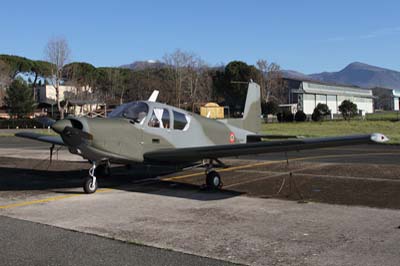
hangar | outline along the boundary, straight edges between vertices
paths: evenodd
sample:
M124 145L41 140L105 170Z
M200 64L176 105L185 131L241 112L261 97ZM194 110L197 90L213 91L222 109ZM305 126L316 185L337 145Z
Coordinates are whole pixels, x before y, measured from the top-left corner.
M400 90L398 89L393 89L380 87L376 87L372 89L375 97L374 102L374 104L375 110L380 109L378 110L393 111L399 111L400 99Z
M355 103L358 109L364 113L373 113L373 95L372 90L360 88L361 87L342 85L332 84L315 81L288 78L284 78L285 86L287 88L288 96L288 104L298 104L298 110L303 110L307 115L311 115L315 107L320 103L327 104L332 114L339 114L339 105L345 100L349 100Z

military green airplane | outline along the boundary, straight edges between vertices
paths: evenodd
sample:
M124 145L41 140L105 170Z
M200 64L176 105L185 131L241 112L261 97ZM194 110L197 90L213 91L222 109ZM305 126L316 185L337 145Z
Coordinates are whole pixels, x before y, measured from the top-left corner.
M212 188L220 188L222 183L220 175L215 169L217 163L221 164L219 158L263 153L295 151L299 150L367 143L379 143L386 142L389 138L379 133L359 135L318 138L308 138L261 141L265 138L271 138L275 136L260 135L261 117L260 86L253 82L249 82L243 118L215 120L168 105L156 102L158 91L153 92L148 101L139 101L131 102L121 105L112 111L107 118L68 117L52 124L52 128L60 136L46 136L29 132L17 133L16 136L28 138L53 144L67 146L70 152L81 156L92 164L83 186L85 193L94 193L98 186L96 174L102 172L109 173L111 163L130 165L138 165L172 167L177 171L197 164L205 167L206 185Z

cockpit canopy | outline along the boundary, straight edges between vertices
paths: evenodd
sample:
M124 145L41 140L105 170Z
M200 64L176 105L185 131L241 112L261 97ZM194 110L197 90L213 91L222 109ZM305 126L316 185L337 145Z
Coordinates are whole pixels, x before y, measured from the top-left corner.
M137 123L145 125L148 127L153 128L170 129L186 131L189 127L191 119L190 119L189 115L186 114L177 110L174 110L166 106L150 106L145 102L136 101L138 102L130 102L119 106L111 112L108 116L110 118L125 118ZM147 116L149 121L144 124L143 123L145 120Z
M131 102L129 103L123 104L118 107L111 112L108 116L110 118L127 118L139 123L141 123L146 117L149 111L149 106L144 102Z

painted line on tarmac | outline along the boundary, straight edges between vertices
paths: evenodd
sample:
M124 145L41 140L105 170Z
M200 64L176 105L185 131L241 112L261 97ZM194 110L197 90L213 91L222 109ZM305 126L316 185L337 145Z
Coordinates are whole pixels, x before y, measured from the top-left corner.
M377 155L397 155L400 153L394 152L379 152L377 153L373 153L345 154L337 155L339 154L331 155L325 155L315 156L301 157L290 159L289 158L289 162L306 160L315 159L320 159L340 157L366 156ZM217 171L220 172L225 172L238 170L261 166L276 164L282 163L286 163L286 160L278 160L276 161L269 161L257 163L243 165L232 167L227 168ZM161 178L160 180L165 181L173 181L182 179L190 177L200 176L205 174L202 172L200 173L196 173L165 178Z
M52 197L50 197L42 199L29 201L14 203L6 205L0 205L0 209L9 209L19 207L27 206L32 205L57 201L64 199L66 199L81 196L85 194L71 194L69 195L64 195ZM100 189L95 193L104 193L112 191L113 189L106 188L104 189Z

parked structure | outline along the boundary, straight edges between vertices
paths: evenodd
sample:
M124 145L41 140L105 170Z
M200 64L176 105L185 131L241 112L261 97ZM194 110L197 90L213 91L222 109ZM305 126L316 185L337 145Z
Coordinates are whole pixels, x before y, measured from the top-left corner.
M377 111L377 109L389 111L399 111L400 93L400 89L398 90L391 89L385 88L377 87L372 89L375 97L374 102L374 107Z
M284 78L285 85L288 90L288 104L298 104L298 110L304 111L307 115L311 115L315 107L320 103L327 104L332 114L338 114L340 104L345 100L349 100L355 103L360 111L364 113L373 113L373 98L372 90L368 89L364 89L359 87L331 84L307 80Z
M68 105L67 109L70 114L77 116L81 116L90 114L100 108L104 109L104 103L100 103L95 99L93 99L92 89L88 87L78 87L67 85L59 85L59 97L60 101L68 100ZM36 88L35 95L35 99L38 103L38 107L43 111L41 112L47 113L53 116L57 110L56 93L55 87L52 85L44 85Z

